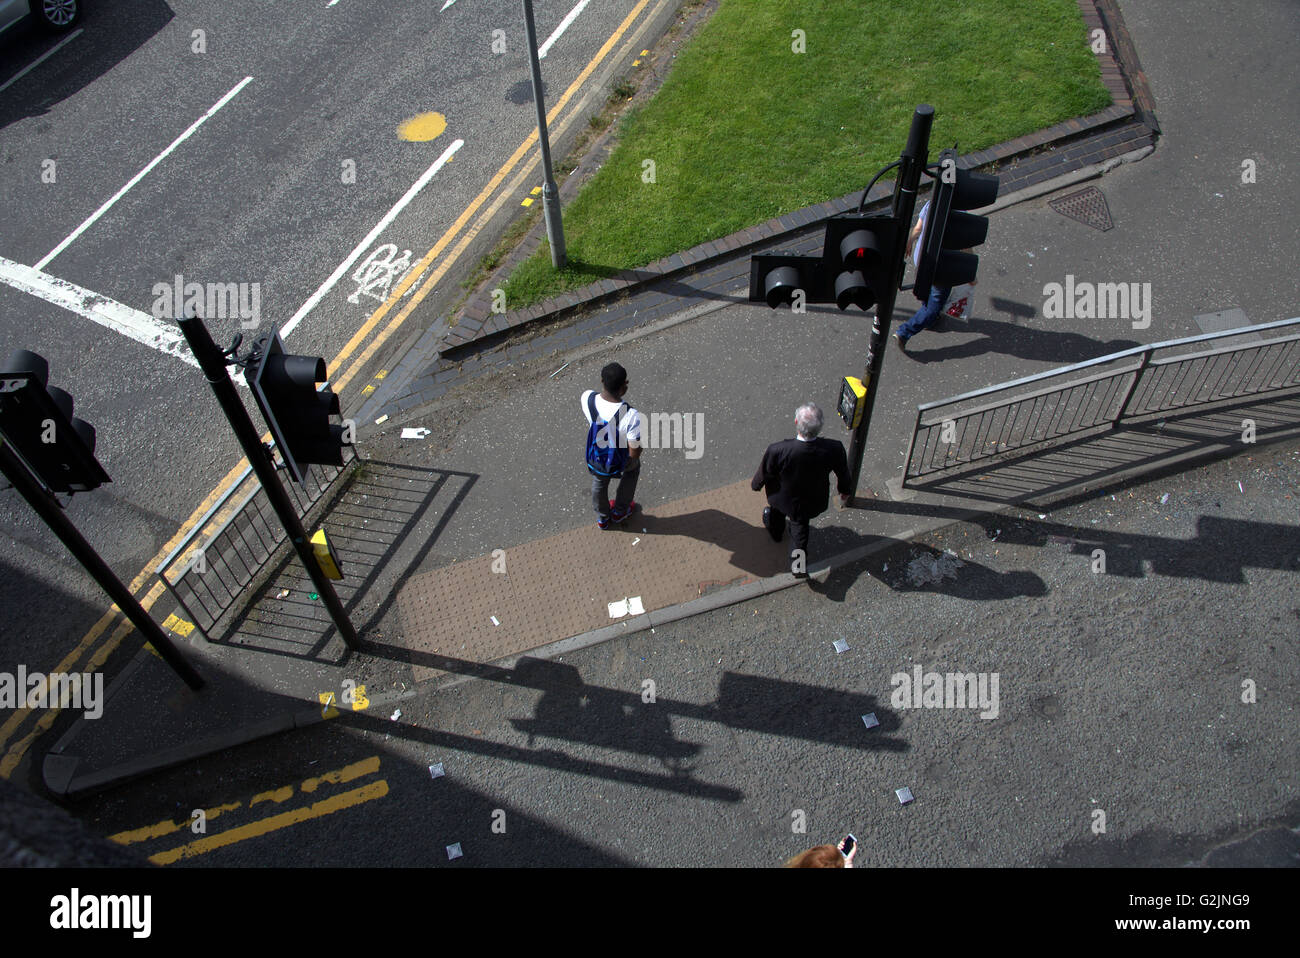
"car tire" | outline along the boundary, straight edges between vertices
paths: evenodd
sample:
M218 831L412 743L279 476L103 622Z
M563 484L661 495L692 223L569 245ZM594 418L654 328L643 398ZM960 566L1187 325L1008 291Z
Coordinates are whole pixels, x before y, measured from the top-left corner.
M37 25L47 32L62 33L72 29L81 18L81 3L77 0L31 0L30 4L33 17Z

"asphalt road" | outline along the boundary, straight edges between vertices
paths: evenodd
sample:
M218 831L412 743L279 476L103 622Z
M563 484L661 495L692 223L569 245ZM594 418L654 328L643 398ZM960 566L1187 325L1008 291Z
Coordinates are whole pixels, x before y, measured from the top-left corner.
M352 713L311 730L245 747L88 801L76 813L105 836L227 806L207 832L236 840L209 850L187 828L129 845L139 852L199 865L536 866L548 865L767 866L852 830L861 841L860 866L1295 864L1300 858L1300 796L1296 779L1300 545L1294 526L1300 450L1292 444L1242 455L1039 517L1030 513L953 526L920 542L901 543L808 589L799 587L547 661L525 659L515 668L401 701L400 715ZM922 672L982 674L988 696L979 708L906 708L894 703L895 675ZM445 848L457 842L465 858L450 862ZM905 786L916 799L904 807L894 793ZM1094 572L1096 549L1106 552L1106 571Z
M0 349L28 348L49 359L52 383L74 394L76 413L98 429L97 454L114 482L69 504L69 514L125 581L133 579L241 456L197 369L47 300L52 286L84 306L105 297L137 316L163 309L156 283L237 284L246 312L210 319L214 339L223 346L240 330L248 341L301 313L287 343L291 351L335 358L402 277L401 262L415 263L455 224L536 127L521 12L515 0L363 2L195 2L174 8L159 0L128 4L88 3L80 32L60 45L25 27L0 38L0 259ZM0 513L0 606L6 609L5 652L51 669L107 607L107 601L16 495L8 493ZM541 66L550 104L571 85L636 5L637 0L537 0L538 42L554 37ZM494 233L488 229L436 287L403 332L430 323ZM426 113L441 114L446 129L431 139L411 143L397 133L402 122ZM23 286L24 267L40 265L40 295ZM356 250L356 259L331 287L326 283ZM599 91L603 74L593 73L582 88ZM379 271L354 278L373 257ZM603 106L603 95L593 95L582 111ZM527 187L502 208L516 211ZM600 66L612 69L618 48ZM362 243L395 210L387 226Z

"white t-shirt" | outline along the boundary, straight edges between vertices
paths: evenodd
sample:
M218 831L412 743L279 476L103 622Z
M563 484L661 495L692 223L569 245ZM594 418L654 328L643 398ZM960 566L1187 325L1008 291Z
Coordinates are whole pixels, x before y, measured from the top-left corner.
M626 447L628 439L641 443L641 419L638 411L630 406L619 413L619 444ZM598 391L589 390L582 394L580 401L584 416L590 424L592 422L588 406L588 397L594 394L596 408L602 420L610 422L615 412L620 410L622 404L605 400Z
M913 253L912 257L914 265L919 267L919 259L922 252L922 246L924 239L924 234L925 224L931 202L927 200L922 207L919 213L917 222L920 226L921 235L918 238L913 248Z

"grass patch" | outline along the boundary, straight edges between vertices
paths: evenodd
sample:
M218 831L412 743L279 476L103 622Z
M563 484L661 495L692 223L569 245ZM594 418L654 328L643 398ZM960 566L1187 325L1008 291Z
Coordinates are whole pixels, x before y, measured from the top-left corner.
M664 85L652 100L622 117L614 153L563 212L569 267L554 272L547 244L515 270L505 286L513 309L649 262L777 216L862 189L877 169L899 158L915 106L926 101L936 108L930 155L956 141L964 154L1103 108L1111 103L1074 0L723 0L718 10L681 52ZM805 31L806 53L792 51L794 30ZM625 99L636 86L625 80L613 93Z

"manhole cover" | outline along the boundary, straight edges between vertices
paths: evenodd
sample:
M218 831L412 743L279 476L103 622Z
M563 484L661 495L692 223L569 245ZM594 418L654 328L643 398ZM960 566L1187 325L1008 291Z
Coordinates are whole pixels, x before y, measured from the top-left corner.
M1049 201L1049 206L1057 212L1091 227L1103 231L1111 229L1113 225L1105 197L1097 187L1089 187L1080 191Z

